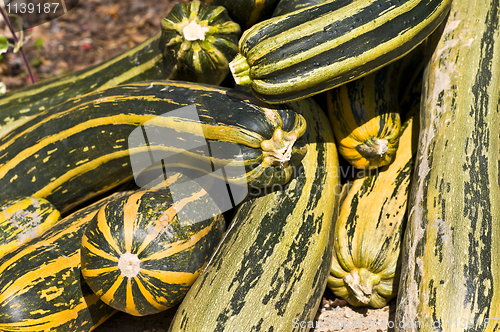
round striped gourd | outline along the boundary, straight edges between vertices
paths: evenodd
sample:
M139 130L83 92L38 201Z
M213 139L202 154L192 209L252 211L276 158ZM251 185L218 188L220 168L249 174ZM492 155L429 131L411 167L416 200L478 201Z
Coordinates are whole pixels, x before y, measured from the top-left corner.
M83 237L81 254L82 274L90 287L100 298L103 302L116 309L138 316L153 314L167 309L179 303L199 274L216 246L220 242L225 226L222 215L205 190L193 182L186 182L177 194L175 202L169 190L143 190L122 199L113 201L102 207L90 222Z
M39 235L52 226L59 220L60 213L50 202L43 198L27 197L7 200L0 203L0 257L22 245L24 243Z
M225 8L221 6L213 6L201 3L197 0L189 3L179 3L174 6L169 14L161 20L162 32L161 47L163 51L165 63L177 63L172 79L219 85L229 73L229 62L238 54L238 41L241 31L240 26L231 20Z
M398 147L401 125L397 96L398 75L401 62L396 62L373 73L334 89L327 92L328 112L332 124L335 137L338 144L339 153L354 167L362 169L373 169L390 164L395 156Z

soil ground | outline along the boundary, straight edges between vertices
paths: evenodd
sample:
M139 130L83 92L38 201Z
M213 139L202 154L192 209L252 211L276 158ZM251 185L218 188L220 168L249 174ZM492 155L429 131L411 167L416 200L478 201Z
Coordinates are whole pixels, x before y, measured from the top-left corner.
M177 1L135 0L80 0L77 7L55 20L35 27L26 32L27 40L23 49L32 65L34 74L39 81L51 77L74 71L99 63L140 43L158 31L160 21ZM378 332L393 331L390 327L394 319L395 302L381 309L353 308L327 290L324 295L321 306L315 319L312 331L316 332L341 331L357 331ZM167 330L176 308L173 308L162 313L146 317L136 317L121 313L116 314L94 331L99 332L159 332ZM0 63L0 79L7 87L7 91L14 90L30 83L26 69L19 54L8 53ZM10 34L0 18L0 34L9 38Z
M395 300L391 301L388 305L380 309L354 308L350 306L343 300L337 298L327 289L323 297L321 305L314 320L308 324L313 324L310 332L394 332L393 326L395 311ZM144 317L136 317L120 312L114 315L95 330L95 332L166 332L173 317L175 315L176 307L155 315ZM293 327L293 322L291 322L289 327ZM245 331L244 326L240 331Z

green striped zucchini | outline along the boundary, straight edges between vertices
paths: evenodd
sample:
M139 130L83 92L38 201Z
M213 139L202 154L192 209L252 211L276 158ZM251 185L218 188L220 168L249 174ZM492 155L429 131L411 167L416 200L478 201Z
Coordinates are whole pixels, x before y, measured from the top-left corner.
M232 19L240 25L243 29L247 29L263 19L267 18L271 15L279 0L204 0L205 3L225 7L228 11Z
M293 110L282 106L269 107L247 94L214 86L191 83L166 81L162 82L146 82L124 85L95 92L63 103L42 113L0 139L0 191L5 198L22 195L46 198L63 213L85 201L132 179L133 175L129 158L151 160L149 146L143 145L129 149L128 138L132 131L148 121L152 121L166 138L163 142L150 142L153 150L178 152L179 158L170 158L165 165L189 168L200 164L200 158L209 165L224 166L232 159L239 158L245 165L245 172L228 177L229 182L242 185L250 182L251 187L261 187L288 182L293 173L293 166L299 164L306 151L305 141L301 138L306 128L304 118ZM177 147L183 141L194 141L206 146L206 139L214 151L217 147L219 158L211 158L208 151L184 151ZM197 106L199 123L181 113L174 117L157 117L162 114L193 104ZM224 143L237 144L241 151L224 149Z
M75 331L84 332L91 331L114 314L116 310L102 302L99 298L83 280L80 267L82 238L88 224L104 205L110 202L135 195L136 191L113 193L112 194L67 216L37 238L25 243L17 249L0 258L0 331L11 332L38 332L53 331L62 332ZM184 182L188 179L180 174L174 174L167 179L169 186Z
M500 314L500 268L498 263L500 259L500 182L500 137L498 133L500 89L500 44L500 4L498 0L473 0L469 1L453 1L450 13L442 34L424 73L421 115L421 125L415 174L411 190L409 217L403 247L402 273L395 318L402 326L395 325L399 331L498 331Z
M80 267L80 249L81 239L86 226L106 200L123 195L121 192L69 215L37 238L21 246L0 259L0 327L0 331L10 332L79 331L90 331L115 313L114 309L101 302L98 296L94 294L87 284L81 282Z
M188 3L177 3L166 17L161 20L162 33L161 46L166 67L170 63L175 63L176 67L170 79L198 82L219 85L229 73L229 63L238 53L237 43L241 32L239 25L230 19L224 7L207 5L195 0Z
M175 202L169 190L154 190L138 191L133 195L114 200L102 207L89 223L82 239L81 260L82 274L90 288L107 304L116 309L138 316L154 314L172 307L180 302L221 240L225 227L225 222L220 210L206 191L194 182L190 182L183 186L183 191Z
M311 6L323 3L332 0L280 0L273 13L273 17L287 14L300 9Z
M13 199L0 203L0 257L22 245L24 243L41 234L59 221L60 213L50 202L42 198L26 197L21 198Z
M406 223L406 214L408 195L413 172L418 136L418 112L413 112L414 114L404 125L400 140L400 145L393 162L389 165L381 168L371 175L358 178L347 185L348 192L340 207L340 214L335 224L334 251L330 274L328 281L328 286L337 297L341 297L354 306L370 306L376 308L380 308L386 305L388 301L396 296L398 288L398 283L401 270L400 249Z
M364 169L372 169L390 164L394 157L398 148L401 126L397 95L399 79L400 62L397 61L375 72L326 92L327 100L328 114L332 124L335 137L338 145L339 153L354 167Z
M337 153L330 125L322 110L310 98L289 104L306 118L308 129L306 133L308 151L296 173L296 177L285 187L243 204L237 212L221 244L205 269L190 289L177 311L168 331L300 331L308 331L301 321L313 320L325 289L333 250L333 219L337 212L337 202L340 185Z
M164 63L160 45L161 33L159 32L139 45L104 62L76 72L42 81L8 93L0 97L0 137L46 110L67 100L94 90L107 88L123 83L138 81L169 78L176 63Z
M407 54L433 32L445 17L448 12L451 0L371 0L363 1L341 0L327 2L275 17L257 24L244 32L239 42L239 54L230 64L230 69L237 84L250 86L255 96L269 103L280 103L310 96L336 87L370 73Z

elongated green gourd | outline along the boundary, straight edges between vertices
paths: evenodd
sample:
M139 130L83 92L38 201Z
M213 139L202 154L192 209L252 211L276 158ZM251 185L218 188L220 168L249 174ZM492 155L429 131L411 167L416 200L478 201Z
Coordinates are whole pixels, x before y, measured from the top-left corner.
M263 187L277 183L284 184L290 180L294 166L299 164L306 151L302 137L307 125L303 117L291 109L281 105L270 106L261 102L248 94L216 86L174 81L147 82L123 85L99 91L71 100L45 111L0 139L0 192L2 197L31 196L46 198L63 213L76 206L133 178L130 158L150 160L150 146L145 144L129 147L129 135L146 122L153 121L165 138L151 143L154 151L177 152L177 158L167 158L166 165L209 172L198 167L202 159L201 165L230 166L230 161L239 158L245 166L244 172L233 172L227 177L229 181L236 184ZM196 105L198 122L189 115L179 114L175 117L157 117L188 105ZM201 148L195 151L178 148L183 141L196 142L200 146L207 146L207 140L220 157L210 157L210 152ZM240 152L222 147L230 143L239 147Z
M361 77L382 67L408 53L430 35L446 16L452 0L371 0L363 1L342 0L327 2L275 17L257 24L244 32L239 42L239 54L230 64L230 69L237 84L250 86L256 97L270 103L280 103L313 95Z
M340 187L337 154L329 122L321 109L310 99L289 104L304 116L309 124L306 135L308 152L302 162L303 167L297 168L296 177L284 188L276 186L276 191L243 204L234 218L222 243L204 271L193 285L178 309L169 330L173 332L226 331L309 331L302 321L313 321L326 285L333 248L333 219L337 212L337 199Z
M500 138L497 127L500 122L500 46L500 4L498 0L480 0L462 1L453 1L451 11L440 39L425 72L423 88L423 104L421 110L421 127L414 180L411 191L409 217L403 247L403 266L395 320L397 331L498 331L500 314L500 241L500 182Z

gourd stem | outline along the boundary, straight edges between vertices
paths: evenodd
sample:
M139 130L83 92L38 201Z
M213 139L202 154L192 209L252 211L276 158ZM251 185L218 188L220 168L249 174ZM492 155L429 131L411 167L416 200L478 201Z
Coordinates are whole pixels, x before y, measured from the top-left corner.
M135 278L141 269L140 264L141 262L137 254L133 254L127 251L119 256L118 263L118 267L120 271L122 276L130 278Z
M363 143L356 146L356 149L365 159L370 160L383 159L387 152L389 147L389 142L385 139L380 139L376 137L372 137L364 141Z
M210 28L206 26L202 26L199 24L194 20L193 20L183 28L182 31L184 39L188 41L205 40L206 33L210 30Z
M344 278L344 282L348 288L359 301L364 304L369 304L371 300L374 289L375 286L380 283L380 276L371 272L363 267L359 269L355 269L348 274Z
M290 160L293 146L298 137L297 133L291 132L286 132L281 129L277 129L270 140L263 141L261 145L263 152L265 158L269 158L273 161L272 164L277 164L284 165Z
M280 127L275 130L271 139L265 140L261 143L261 147L264 158L262 164L264 167L275 166L287 167L289 162L292 158L293 154L298 152L298 150L294 149L294 145L298 138L304 134L307 126L303 118L299 114L293 127L288 131L284 131ZM307 150L303 149L301 153L305 154Z

